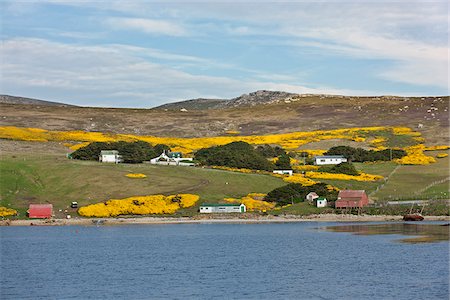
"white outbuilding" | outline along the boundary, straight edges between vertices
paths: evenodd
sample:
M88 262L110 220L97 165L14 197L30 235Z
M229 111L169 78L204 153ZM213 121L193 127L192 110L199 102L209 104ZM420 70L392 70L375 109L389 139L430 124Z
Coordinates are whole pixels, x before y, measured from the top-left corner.
M278 174L292 176L293 174L293 170L274 170L273 172L274 174Z
M311 192L306 195L306 199L307 201L312 203L315 199L319 198L319 195L318 194L314 192Z
M314 159L314 164L317 165L336 165L345 162L347 162L347 160L344 156L340 155L327 155L325 156L315 156Z
M162 151L164 152L159 156L150 160L150 164L165 165L187 166L192 166L196 165L192 162L193 158L184 158L181 152L170 152L166 153L166 151Z
M101 150L100 157L99 155L99 160L100 162L111 163L118 163L122 162L122 158L117 150Z
M230 204L232 203L224 204L217 204L219 203L209 204L205 203L200 206L200 213L245 213L246 211L246 206L243 204Z
M318 208L322 207L326 207L327 205L327 199L323 197L318 197L320 198L316 198L315 201L316 205Z

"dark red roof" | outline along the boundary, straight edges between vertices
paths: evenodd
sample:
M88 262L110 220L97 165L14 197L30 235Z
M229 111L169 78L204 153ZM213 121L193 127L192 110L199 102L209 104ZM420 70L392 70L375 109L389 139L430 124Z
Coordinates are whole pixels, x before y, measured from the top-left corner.
M365 191L363 190L341 190L338 195L338 199L341 198L360 198L364 196L365 195Z
M31 204L30 203L28 212L29 218L52 218L53 208L52 204Z

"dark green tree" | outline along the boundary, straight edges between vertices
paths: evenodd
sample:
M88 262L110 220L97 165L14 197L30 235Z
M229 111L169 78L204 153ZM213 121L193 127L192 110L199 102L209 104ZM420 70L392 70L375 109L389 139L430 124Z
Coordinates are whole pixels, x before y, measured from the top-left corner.
M270 162L250 145L247 143L240 141L238 142L234 142L224 145L200 149L194 155L194 159L203 165L216 166L223 166L235 168L243 168L255 170L261 170L272 171L274 167L273 163Z
M275 165L277 169L288 170L292 169L290 162L290 158L287 154L283 154L279 156L277 161L276 161Z

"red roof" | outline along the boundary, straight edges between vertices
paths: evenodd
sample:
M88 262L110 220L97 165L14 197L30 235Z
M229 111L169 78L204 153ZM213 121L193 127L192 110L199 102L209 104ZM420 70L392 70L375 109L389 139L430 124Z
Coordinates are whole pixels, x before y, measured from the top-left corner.
M363 190L341 190L338 195L338 199L341 198L360 198L364 196L365 195L365 191Z
M51 218L53 211L52 213L53 208L52 204L31 204L30 203L28 212L29 218Z
M367 195L364 190L341 190L340 192L339 190L338 198L335 203L335 207L338 208L351 208L358 207L360 208L365 206L369 204L369 200Z

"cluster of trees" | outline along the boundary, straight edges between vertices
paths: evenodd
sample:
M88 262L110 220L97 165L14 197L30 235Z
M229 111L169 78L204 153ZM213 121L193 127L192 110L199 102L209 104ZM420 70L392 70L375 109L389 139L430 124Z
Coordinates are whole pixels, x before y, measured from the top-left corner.
M278 146L273 147L273 146L266 144L262 145L258 145L255 150L261 154L263 156L267 158L272 158L277 157L286 153L284 149Z
M346 157L350 161L355 162L378 161L388 161L406 156L406 151L397 149L387 149L379 151L373 150L367 150L360 148L355 148L347 146L337 146L329 149L324 155L342 155Z
M325 183L319 183L309 186L303 186L300 184L294 183L290 183L290 184L277 188L268 193L264 199L266 201L275 202L280 206L288 204L296 203L305 201L306 195L311 192L315 192L322 197L326 197L328 201L333 201L337 199L338 191L329 189Z
M262 145L258 145L255 150L263 156L267 158L273 158L277 157L278 158L276 162L275 163L275 168L278 169L291 169L290 158L295 156L295 153L289 153L289 154L281 147L277 146L273 146L266 144Z
M194 159L203 165L220 166L235 168L242 168L256 170L262 170L271 171L275 168L274 164L269 161L258 151L253 148L253 146L245 142L239 141L238 142L234 142L224 145L201 149L196 152L194 156Z
M321 172L333 173L337 173L351 175L357 176L359 173L358 171L352 163L351 163L346 162L335 165L330 165L322 166L317 170Z
M156 157L160 155L165 150L171 150L168 146L163 144L159 144L155 146L143 141L129 142L120 141L118 142L113 142L109 143L105 142L94 142L84 147L77 150L71 154L71 158L83 160L98 160L101 150L117 150L122 157L123 161L127 163L141 163Z

